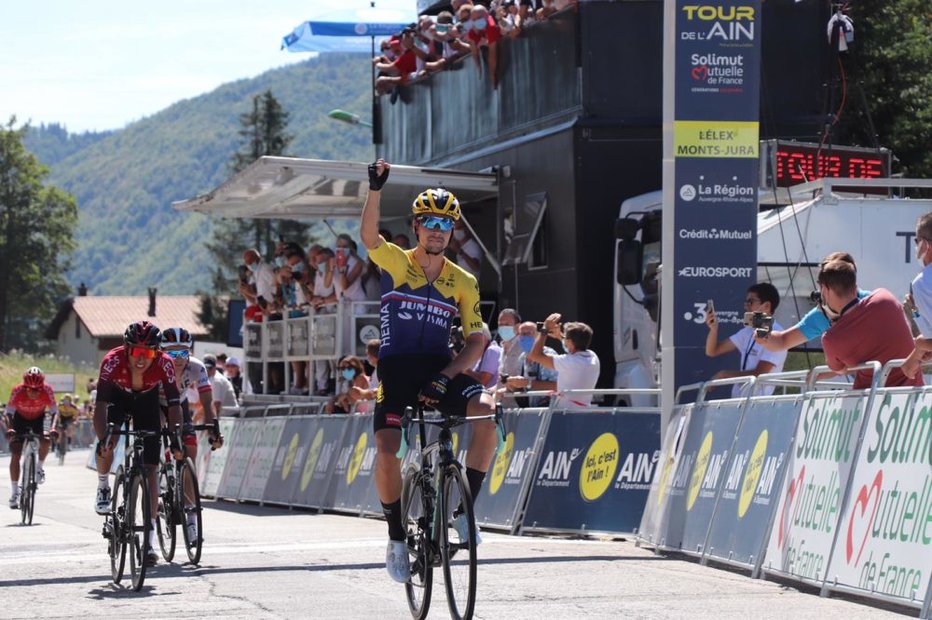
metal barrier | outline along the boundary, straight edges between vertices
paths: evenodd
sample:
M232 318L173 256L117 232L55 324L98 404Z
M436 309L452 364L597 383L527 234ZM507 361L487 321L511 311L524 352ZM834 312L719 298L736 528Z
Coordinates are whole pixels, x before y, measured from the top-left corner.
M345 355L365 356L365 345L368 340L379 337L379 302L350 302L342 300L338 303L322 306L322 310L309 309L306 316L288 317L273 321L251 322L244 323L244 358L246 364L261 365L262 386L269 386L270 364L284 364L283 393L287 394L293 383L290 362L335 361Z

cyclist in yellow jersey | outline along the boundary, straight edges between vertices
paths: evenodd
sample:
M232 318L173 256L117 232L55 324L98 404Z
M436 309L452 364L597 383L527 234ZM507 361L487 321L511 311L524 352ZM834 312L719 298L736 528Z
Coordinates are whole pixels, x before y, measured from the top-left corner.
M78 408L74 403L74 396L67 394L60 399L58 410L59 420L60 427L64 430L69 445L72 441L73 433L73 424L78 418L80 412Z
M399 460L396 455L400 446L400 421L406 407L422 402L448 414L483 416L493 413L494 400L476 380L462 373L473 366L480 359L486 344L479 312L479 291L475 277L445 258L443 253L450 241L454 224L461 216L459 203L453 194L443 189L427 189L415 199L412 210L414 216L413 229L417 242L415 249L404 250L382 238L379 231L381 189L389 177L390 165L381 159L369 166L369 189L361 219L360 236L371 258L382 270L381 290L379 372L381 383L377 391L374 424L377 452L375 481L389 530L386 567L393 580L406 583L410 578L410 568L400 504L402 481ZM494 453L496 442L494 421L475 422L466 461L466 474L473 498L478 494ZM452 323L458 311L460 316L466 345L457 357L451 357L448 346ZM467 537L465 514L454 522L464 541Z

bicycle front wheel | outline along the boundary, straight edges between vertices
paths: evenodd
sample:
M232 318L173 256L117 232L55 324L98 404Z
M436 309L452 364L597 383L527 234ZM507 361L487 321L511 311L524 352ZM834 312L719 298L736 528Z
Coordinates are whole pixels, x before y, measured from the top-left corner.
M57 449L59 464L61 467L64 463L65 457L68 447L68 439L67 434L63 429L60 434Z
M115 477L111 500L111 513L106 517L105 526L109 531L109 540L108 549L111 561L111 571L114 584L119 584L124 573L126 552L126 542L124 518L126 507L125 499L126 495L126 484L123 467L119 466Z
M203 528L200 496L196 470L192 459L187 458L181 463L177 482L182 497L183 511L185 518L182 525L187 553L189 560L192 564L198 564L201 555L203 536Z
M406 470L403 480L401 503L403 522L406 532L407 544L411 565L411 578L405 586L409 607L414 620L422 620L427 617L431 599L433 576L432 529L431 525L432 509L426 504L423 489L424 482L419 468L413 465Z
M439 521L441 525L440 536L440 548L448 605L453 620L471 619L473 615L476 591L477 562L476 545L476 528L471 495L461 469L454 464L444 469L442 474Z
M173 463L162 463L159 473L159 487L157 531L162 555L166 562L171 562L174 556L176 545L176 519Z
M132 583L133 589L138 592L144 583L147 565L148 545L151 529L148 486L144 474L137 473L132 476L127 493L125 532L129 555Z
M36 487L35 475L36 469L36 456L34 452L31 452L24 461L24 470L21 475L22 483L22 490L20 503L21 515L21 523L24 525L31 525L33 520L34 502Z

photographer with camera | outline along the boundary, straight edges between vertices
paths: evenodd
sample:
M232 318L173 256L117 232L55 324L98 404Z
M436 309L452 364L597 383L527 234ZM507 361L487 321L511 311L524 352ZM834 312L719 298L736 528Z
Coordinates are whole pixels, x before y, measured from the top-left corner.
M814 291L810 296L810 300L817 305L813 308L795 325L785 330L774 329L766 338L756 338L757 343L770 351L777 352L791 349L821 336L839 317L824 305L819 291ZM828 254L820 263L820 269L826 264L835 260L839 260L849 263L856 272L856 265L852 256L848 252L838 251ZM870 291L859 289L857 293L859 299L866 297Z
M706 341L705 352L708 357L716 357L736 350L740 355L740 366L738 370L723 370L715 374L711 379L716 379L752 376L781 371L787 355L785 350L775 352L769 351L762 346L755 337L764 338L773 330L783 329L773 319L773 314L779 304L779 293L771 283L759 283L748 287L744 301L745 313L745 326L727 339L718 341L718 323L714 309L710 306L707 310L706 323L709 329ZM732 387L731 397L736 398L742 396L743 385L737 384ZM775 386L768 386L760 393L767 395L772 394Z
M914 344L910 329L899 301L887 289L877 288L864 298L859 298L854 265L837 259L823 265L818 276L822 305L835 317L831 326L821 337L827 365L837 374L845 374L849 368L873 361L885 364L893 359L906 358L913 350ZM901 368L895 368L890 372L884 387L924 385L922 375L917 372L913 378L908 378ZM871 387L872 370L858 370L852 388L863 389Z
M592 396L587 394L567 396L561 393L567 390L590 390L595 388L600 372L600 361L595 352L588 349L593 333L590 326L581 322L570 322L563 325L561 314L553 313L543 322L537 324L537 337L530 352L526 356L526 360L538 363L544 368L558 371L556 387L558 394L553 404L554 410L583 408L591 406ZM566 353L562 355L551 355L546 352L544 346L548 337L560 340Z

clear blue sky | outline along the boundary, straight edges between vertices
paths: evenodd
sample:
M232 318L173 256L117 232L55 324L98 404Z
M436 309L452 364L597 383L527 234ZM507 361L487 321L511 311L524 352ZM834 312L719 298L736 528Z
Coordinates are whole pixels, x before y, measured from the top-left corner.
M177 101L203 94L226 82L253 77L269 69L305 60L309 54L280 51L281 38L302 22L338 7L368 6L368 0L309 0L305 2L274 0L161 0L154 2L103 0L8 0L0 11L0 121L4 126L14 113L19 125L28 120L33 124L59 122L73 132L116 129L159 111ZM378 0L377 7L412 9L416 0Z

